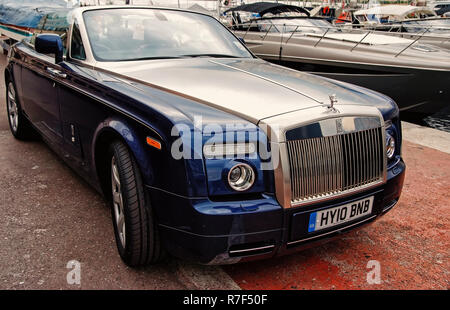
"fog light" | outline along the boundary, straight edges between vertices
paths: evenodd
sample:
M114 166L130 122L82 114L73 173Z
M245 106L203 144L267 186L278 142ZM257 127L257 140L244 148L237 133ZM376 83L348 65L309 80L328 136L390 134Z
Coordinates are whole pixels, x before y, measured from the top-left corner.
M228 182L231 188L237 191L243 191L247 190L254 184L255 178L255 173L252 167L247 164L240 164L233 166L230 170L228 174Z
M386 134L386 154L388 159L392 159L395 153L395 147L396 147L394 138L391 134L387 133Z

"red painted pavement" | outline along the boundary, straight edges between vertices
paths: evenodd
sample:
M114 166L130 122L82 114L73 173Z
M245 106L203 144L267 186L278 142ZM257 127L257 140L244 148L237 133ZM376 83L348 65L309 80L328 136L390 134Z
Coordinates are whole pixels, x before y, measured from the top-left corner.
M450 289L450 265L449 261L450 243L450 154L445 153L405 141L403 149L403 157L408 167L402 196L397 206L376 222L358 231L349 233L338 239L319 247L288 256L261 261L228 266L223 269L244 289ZM367 284L367 264L370 259L380 261L381 271L381 284Z

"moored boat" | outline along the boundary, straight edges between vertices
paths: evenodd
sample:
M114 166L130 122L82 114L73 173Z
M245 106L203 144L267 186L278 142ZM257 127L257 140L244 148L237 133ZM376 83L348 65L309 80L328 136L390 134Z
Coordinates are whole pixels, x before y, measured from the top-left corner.
M386 25L382 28L378 28L379 31L383 31L384 34L416 40L420 43L430 44L445 48L450 49L450 18L440 17L434 17L432 18L407 20L402 22L389 24Z
M431 9L427 7L423 6L401 5L385 5L383 6L376 6L368 9L364 9L354 12L354 15L361 25L370 26L377 30L378 26L383 28L385 24L389 24L396 23L408 20L420 19L432 17L436 17L436 13Z
M258 56L269 61L299 70L358 85L381 92L394 99L402 110L407 110L426 115L431 114L447 105L450 92L450 50L416 42L415 40L355 29L347 30L335 27L323 19L312 18L305 14L295 14L282 4L278 4L276 11L270 10L261 11L237 27L231 27L236 35L244 39L248 47ZM255 9L254 5L243 5L225 12L238 17L240 11L248 12Z

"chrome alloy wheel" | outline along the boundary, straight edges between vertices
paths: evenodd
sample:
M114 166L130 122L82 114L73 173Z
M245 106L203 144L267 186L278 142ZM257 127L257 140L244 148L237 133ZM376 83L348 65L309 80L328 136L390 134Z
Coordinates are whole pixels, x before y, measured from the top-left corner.
M8 113L10 124L14 133L18 131L19 113L18 108L16 100L16 95L14 87L11 81L8 85L7 99L8 105Z
M122 247L125 248L126 244L126 229L124 209L124 205L122 196L122 192L121 185L118 168L116 164L116 160L113 155L111 165L111 176L112 190L113 206L115 219L115 223Z

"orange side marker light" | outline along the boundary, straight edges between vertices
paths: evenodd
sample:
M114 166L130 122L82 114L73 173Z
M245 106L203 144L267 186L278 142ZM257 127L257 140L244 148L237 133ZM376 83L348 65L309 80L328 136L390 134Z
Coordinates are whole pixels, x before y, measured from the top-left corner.
M146 140L147 144L151 146L160 150L161 150L162 147L160 142L156 140L149 137L147 137Z

